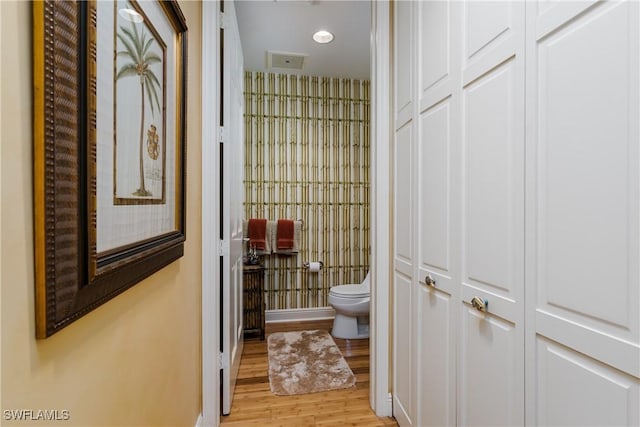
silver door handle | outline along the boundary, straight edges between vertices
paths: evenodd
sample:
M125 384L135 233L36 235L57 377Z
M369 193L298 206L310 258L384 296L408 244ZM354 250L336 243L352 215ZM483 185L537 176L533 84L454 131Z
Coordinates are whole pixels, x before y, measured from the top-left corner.
M435 288L436 286L436 281L429 273L425 278L425 283L427 286Z

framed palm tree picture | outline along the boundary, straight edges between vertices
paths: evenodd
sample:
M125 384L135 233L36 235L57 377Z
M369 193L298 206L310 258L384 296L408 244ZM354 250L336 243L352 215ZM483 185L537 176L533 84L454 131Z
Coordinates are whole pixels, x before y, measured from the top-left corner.
M176 0L54 1L33 2L34 24L34 185L36 252L36 336L43 339L58 331L183 255L185 237L186 68L187 28L185 19Z
M166 156L165 125L166 102L165 95L167 86L165 81L167 46L151 21L145 18L146 14L136 2L124 1L115 1L114 5L115 27L115 55L114 108L115 113L114 176L114 204L143 204L166 203L165 194L165 160Z

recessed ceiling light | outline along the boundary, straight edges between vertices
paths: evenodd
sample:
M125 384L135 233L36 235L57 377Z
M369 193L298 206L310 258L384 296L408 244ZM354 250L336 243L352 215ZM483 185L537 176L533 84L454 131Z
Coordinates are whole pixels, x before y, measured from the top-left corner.
M135 23L140 23L144 20L141 14L132 9L128 8L123 8L118 11L120 16L124 19Z
M324 30L321 30L316 32L313 36L313 40L317 42L318 43L325 44L330 42L334 39L334 35L333 34L329 32Z

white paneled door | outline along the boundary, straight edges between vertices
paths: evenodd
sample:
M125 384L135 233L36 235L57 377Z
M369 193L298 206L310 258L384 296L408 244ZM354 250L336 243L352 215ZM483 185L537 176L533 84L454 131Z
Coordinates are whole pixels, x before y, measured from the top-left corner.
M458 61L449 50L451 45L459 40L458 34L450 31L459 8L453 1L417 2L414 15L419 19L417 45L418 73L417 159L416 176L417 181L416 226L418 238L415 247L418 259L414 289L417 295L416 338L417 415L417 426L449 426L456 424L457 333L460 298L459 285L459 226L459 180L455 172L460 168L454 162L460 133L456 121L460 108Z
M394 87L395 91L394 140L393 146L394 206L395 218L393 232L394 236L393 245L393 297L394 301L393 330L393 389L393 413L401 426L415 426L415 383L414 304L412 280L414 264L413 243L414 239L413 176L414 139L413 132L413 72L410 66L403 66L412 62L412 13L414 6L413 2L395 2L395 34Z
M640 3L635 1L591 1L555 2L533 1L400 1L394 3L394 151L393 410L401 426L462 425L640 425Z
M221 77L222 108L220 128L220 163L222 196L220 217L221 221L221 261L222 285L221 289L222 319L221 351L222 357L222 414L229 414L243 347L243 322L242 227L244 191L242 174L244 157L243 124L243 58L233 1L219 2L223 8L220 32L224 44L221 54L222 58Z
M458 123L462 130L461 146L462 186L462 252L461 281L459 369L459 421L461 425L522 425L524 421L524 38L524 2L465 2L461 8L462 37L461 62L461 112Z
M533 425L640 425L640 229L640 85L640 3L630 2L587 2L527 5L527 53L528 57L527 104L529 128L527 213L531 215L527 224L529 320L531 326L526 340L532 354L528 364L528 376L531 380L528 420Z

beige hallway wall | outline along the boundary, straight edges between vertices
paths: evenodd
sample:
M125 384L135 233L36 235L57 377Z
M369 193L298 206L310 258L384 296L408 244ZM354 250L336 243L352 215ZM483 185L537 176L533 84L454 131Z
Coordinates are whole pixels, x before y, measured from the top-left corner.
M69 410L70 420L52 425L171 425L193 426L200 412L201 388L201 278L201 178L200 101L201 84L200 67L201 3L186 1L180 2L189 30L187 132L187 239L183 257L46 340L36 340L34 329L34 288L32 180L32 93L31 2L4 2L0 3L2 101L1 152L1 216L2 236L1 295L2 367L2 425L13 425L5 419L5 409Z

